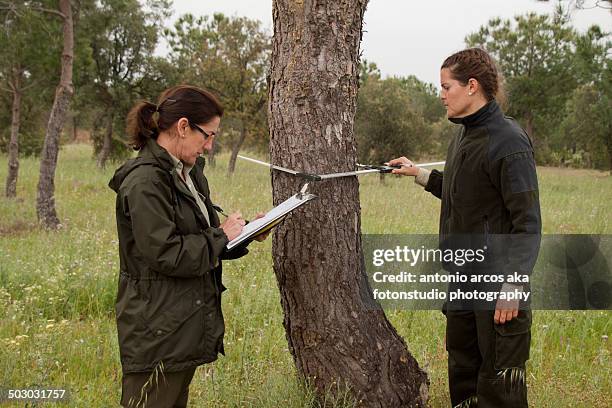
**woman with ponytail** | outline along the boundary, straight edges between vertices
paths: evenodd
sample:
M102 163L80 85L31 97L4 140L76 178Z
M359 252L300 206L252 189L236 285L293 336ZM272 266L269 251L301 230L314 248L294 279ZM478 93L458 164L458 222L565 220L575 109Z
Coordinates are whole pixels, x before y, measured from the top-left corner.
M472 276L493 275L503 278L514 274L525 276L531 273L539 249L541 222L537 176L532 144L526 132L511 118L504 116L498 101L502 99L501 77L492 58L483 49L471 48L452 54L441 66L441 98L450 121L462 126L449 145L444 172L419 168L405 157L392 160L388 164L403 166L392 173L415 177L415 182L441 200L440 229L440 245L446 248L483 250L485 261L462 268L462 272L471 275L469 282L479 281ZM446 316L446 346L448 353L448 372L452 407L509 408L528 407L525 364L529 356L531 316L528 302L504 299L503 293L529 292L529 283L496 282L488 285L468 284L453 289L485 291L498 294L497 300L490 302L446 302L444 309ZM456 273L456 265L445 265L445 269Z
M140 102L130 112L127 119L127 129L131 146L139 152L137 157L128 161L117 170L109 185L117 193L116 208L120 261L116 314L121 362L123 375L121 405L125 407L186 407L190 383L197 366L216 360L218 353L223 354L224 321L221 309L221 295L225 288L222 282L222 261L243 256L248 252L246 244L227 252L226 244L240 234L245 223L240 213L230 214L222 224L217 213L218 206L213 205L201 155L211 149L219 127L223 109L216 97L208 91L191 86L182 85L166 90L159 98L158 103Z

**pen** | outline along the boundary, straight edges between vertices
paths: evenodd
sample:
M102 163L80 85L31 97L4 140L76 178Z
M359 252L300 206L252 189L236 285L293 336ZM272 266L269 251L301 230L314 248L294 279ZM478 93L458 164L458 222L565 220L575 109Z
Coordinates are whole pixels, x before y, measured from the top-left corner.
M223 210L221 207L215 204L212 204L213 209L214 209L219 213L225 217L227 218L228 216ZM245 219L245 225L249 223L249 220Z
M223 210L221 207L215 204L212 204L213 209L214 209L219 213L225 217L227 218L228 216Z

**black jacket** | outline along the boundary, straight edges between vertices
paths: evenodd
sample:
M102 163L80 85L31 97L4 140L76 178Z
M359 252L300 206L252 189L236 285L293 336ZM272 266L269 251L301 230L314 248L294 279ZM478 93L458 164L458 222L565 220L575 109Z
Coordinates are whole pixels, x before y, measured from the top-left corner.
M442 200L440 219L440 237L442 242L452 235L466 237L475 243L474 238L481 238L490 253L494 255L498 264L504 264L503 273L530 274L539 248L541 228L541 218L535 160L532 145L528 136L515 120L504 115L496 101L491 101L473 115L451 121L464 126L449 145L444 173L433 169L425 189Z
M109 185L117 194L116 211L119 244L120 266L116 311L120 353L123 373L152 371L161 362L165 371L180 371L215 360L218 352L223 353L224 322L221 310L221 292L225 290L222 281L222 259L232 259L246 254L246 247L239 247L229 252L224 249L229 240L219 225L219 219L211 201L207 180L203 175L204 159L198 159L190 174L196 188L205 198L205 204L210 221L209 225L192 195L177 173L173 162L168 153L152 139L139 152L138 157L127 162L117 170Z

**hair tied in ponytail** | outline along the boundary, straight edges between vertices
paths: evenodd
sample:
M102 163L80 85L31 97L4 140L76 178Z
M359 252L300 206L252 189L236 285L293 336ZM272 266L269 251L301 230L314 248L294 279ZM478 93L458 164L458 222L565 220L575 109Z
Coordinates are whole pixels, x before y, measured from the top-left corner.
M148 139L156 140L159 134L169 129L181 118L186 118L192 123L207 123L214 118L223 116L223 107L213 94L203 89L188 85L178 85L164 91L157 100L157 104L147 101L140 101L128 112L126 130L130 139L129 143L136 151L146 145Z

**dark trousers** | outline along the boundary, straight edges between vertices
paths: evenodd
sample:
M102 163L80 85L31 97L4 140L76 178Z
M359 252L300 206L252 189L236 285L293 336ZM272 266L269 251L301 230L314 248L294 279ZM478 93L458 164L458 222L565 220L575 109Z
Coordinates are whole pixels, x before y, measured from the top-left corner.
M493 324L493 311L459 311L447 310L446 340L448 355L448 370L451 401L453 407L506 408L528 408L525 370L525 364L529 357L531 317L531 311L520 310L518 317L502 325Z
M189 388L192 379L197 367L194 367L183 371L175 372L163 372L159 370L153 372L124 374L122 381L122 389L121 406L128 408L183 408L187 407Z

